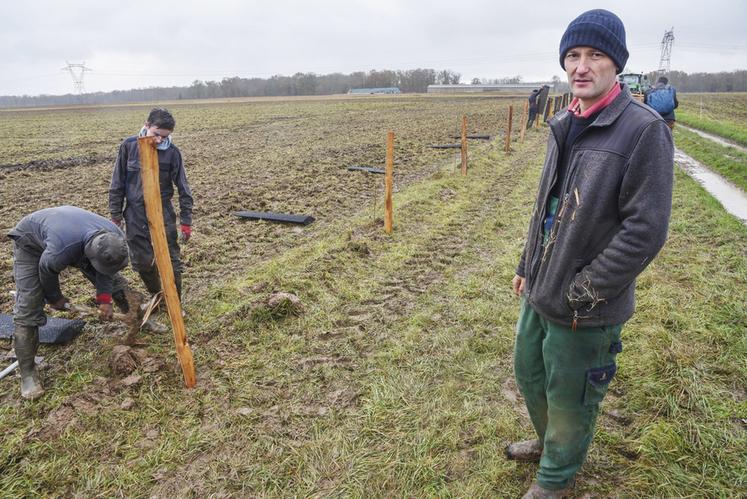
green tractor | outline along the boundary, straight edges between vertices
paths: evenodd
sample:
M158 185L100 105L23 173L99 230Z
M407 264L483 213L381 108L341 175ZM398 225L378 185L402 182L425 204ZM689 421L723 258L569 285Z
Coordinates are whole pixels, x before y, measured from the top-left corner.
M635 98L642 102L643 102L645 92L651 88L648 76L641 73L626 73L624 74L620 74L618 78L620 82L625 83L628 87Z

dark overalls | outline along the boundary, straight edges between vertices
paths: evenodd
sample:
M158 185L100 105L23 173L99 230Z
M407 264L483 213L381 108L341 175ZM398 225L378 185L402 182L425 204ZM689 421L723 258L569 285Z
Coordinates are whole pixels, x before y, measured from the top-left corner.
M144 201L141 177L137 137L131 137L124 140L120 147L112 177L109 194L109 210L113 219L125 219L125 231L133 269L138 272L150 294L158 292L161 288L150 236ZM181 275L183 270L178 242L177 219L171 200L176 186L179 194L180 224L191 225L193 200L179 149L172 144L167 150L157 150L159 165L159 179L166 236L177 289L181 296Z

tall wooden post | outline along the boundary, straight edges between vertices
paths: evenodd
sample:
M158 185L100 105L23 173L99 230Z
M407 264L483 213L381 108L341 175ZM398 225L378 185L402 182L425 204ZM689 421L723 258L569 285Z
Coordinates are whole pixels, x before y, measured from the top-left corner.
M141 176L146 210L152 245L170 320L172 324L177 355L183 374L186 387L191 388L195 386L196 378L193 358L191 350L187 341L180 302L175 283L174 275L169 253L163 220L162 203L159 182L159 167L157 151L154 137L139 137L138 143L141 167Z
M387 136L386 161L385 176L385 214L384 221L385 231L387 234L391 234L393 229L393 204L392 200L393 182L393 155L394 135L393 131L388 131Z
M467 137L466 139L467 131L467 123L466 116L463 116L461 126L461 171L462 175L467 175Z
M505 147L505 152L509 153L511 149L512 122L513 114L513 106L509 104L509 109L508 116Z
M525 100L523 108L522 119L521 126L520 141L523 145L524 141L525 133L527 125L528 115L529 104L528 100Z

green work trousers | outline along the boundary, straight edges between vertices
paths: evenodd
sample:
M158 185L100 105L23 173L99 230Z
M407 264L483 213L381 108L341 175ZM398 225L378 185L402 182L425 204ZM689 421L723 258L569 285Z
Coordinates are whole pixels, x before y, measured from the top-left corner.
M514 361L516 381L525 401L532 422L540 441L544 446L537 477L538 484L547 489L555 490L565 488L583 463L592 439L599 406L616 371L615 357L622 349L620 338L622 325L571 329L551 322L542 317L522 298L517 330Z

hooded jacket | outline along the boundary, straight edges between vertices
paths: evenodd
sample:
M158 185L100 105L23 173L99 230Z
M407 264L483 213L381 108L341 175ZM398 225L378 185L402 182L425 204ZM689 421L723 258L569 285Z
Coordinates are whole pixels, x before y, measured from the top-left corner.
M567 109L547 121L551 131L548 141L546 157L526 242L516 273L525 278L524 297L535 310L550 321L567 326L599 326L622 324L634 313L635 279L653 259L665 242L670 214L673 178L673 143L670 129L656 112L633 99L625 85L621 92L578 137L572 147L563 184L560 189L560 205L545 243L543 236L543 223L550 194L556 181L559 146L566 138L571 116Z

